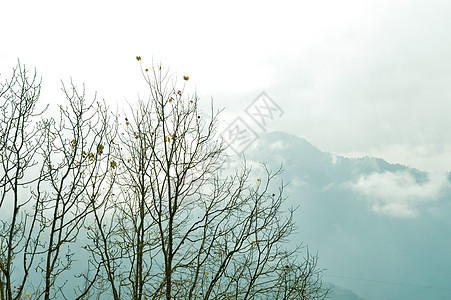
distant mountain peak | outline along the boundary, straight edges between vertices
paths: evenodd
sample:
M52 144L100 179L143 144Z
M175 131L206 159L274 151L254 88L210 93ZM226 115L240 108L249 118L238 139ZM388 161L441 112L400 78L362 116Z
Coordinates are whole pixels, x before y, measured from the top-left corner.
M298 152L304 153L304 155L311 156L320 156L325 154L320 150L310 143L305 139L294 135L279 131L275 131L267 133L265 132L259 134L259 137L256 143L248 151L252 153L263 151L261 150L266 151L277 154L294 154Z

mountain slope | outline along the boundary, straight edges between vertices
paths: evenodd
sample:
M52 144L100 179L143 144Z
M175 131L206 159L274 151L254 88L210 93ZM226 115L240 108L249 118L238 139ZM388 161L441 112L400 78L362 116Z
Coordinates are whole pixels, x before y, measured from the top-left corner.
M335 285L331 290L327 298L329 300L365 300L365 298L363 298L351 291L351 290L340 287Z
M381 159L368 157L356 159L347 158L323 152L301 138L281 132L262 133L259 140L245 153L248 160L266 162L273 169L283 164L283 180L290 183L286 190L289 205L300 206L295 215L299 230L295 239L305 241L312 253L318 251L320 266L326 268L325 279L332 280L341 286L349 288L368 299L451 299L451 290L447 288L451 279L451 257L448 252L451 247L451 222L450 183L446 174L431 174L397 164L391 164Z

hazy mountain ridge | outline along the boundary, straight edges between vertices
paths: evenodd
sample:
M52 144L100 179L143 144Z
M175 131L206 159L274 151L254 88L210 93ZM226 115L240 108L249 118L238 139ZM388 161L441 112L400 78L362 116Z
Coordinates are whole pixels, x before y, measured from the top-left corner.
M448 251L451 247L451 211L450 174L435 175L399 164L391 164L382 159L369 157L350 158L323 152L304 139L282 132L262 133L256 143L245 152L246 158L254 162L266 162L272 170L282 165L284 172L282 176L285 182L290 182L286 190L289 205L300 206L295 217L299 228L297 241L304 241L311 251L318 252L320 266L326 269L325 279L352 290L369 300L384 299L451 299L451 290L445 289L449 284L451 261ZM364 281L346 279L346 277L362 278ZM434 288L425 288L421 286L429 286ZM335 276L327 277L328 273ZM411 286L396 283L405 283Z
M278 163L282 163L286 172L296 171L297 174L309 176L304 178L313 184L322 184L333 181L338 182L344 182L359 175L368 175L375 172L379 173L386 172L401 172L406 171L413 175L418 183L424 183L427 179L427 172L422 171L399 164L391 164L380 158L369 157L357 158L350 158L321 151L306 140L302 138L281 132L273 132L269 133L262 133L254 146L249 151L254 159L256 153L261 161L273 162L275 157ZM295 162L291 162L284 163L287 157L296 157ZM258 149L266 149L261 152Z
M336 286L333 286L327 298L329 300L365 300L365 298L363 298L352 291L335 285Z

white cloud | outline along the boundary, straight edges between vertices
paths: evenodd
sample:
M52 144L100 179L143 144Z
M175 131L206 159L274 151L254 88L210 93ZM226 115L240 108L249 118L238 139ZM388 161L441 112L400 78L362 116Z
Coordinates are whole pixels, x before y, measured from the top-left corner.
M279 140L275 142L270 145L270 149L273 150L282 150L286 147L285 146L281 140Z
M376 213L396 217L416 217L419 213L419 206L424 203L428 203L437 199L445 188L450 186L445 173L432 173L428 174L428 180L424 182L417 182L411 173L405 171L403 172L395 172L373 173L367 176L362 176L355 182L348 185L351 189L359 194L368 201L372 210Z
M433 2L396 0L362 1L355 0L333 1L230 1L226 3L210 1L187 1L155 2L130 1L114 3L82 0L74 4L63 2L56 5L50 1L5 1L0 12L0 28L12 28L2 33L3 40L8 42L6 47L0 47L0 71L2 75L14 65L17 56L44 76L42 98L46 102L61 99L60 79L67 81L70 76L78 82L86 82L88 91L96 91L113 107L126 100L133 102L138 92L147 95L135 56L140 54L146 67L154 59L173 70L191 77L189 84L198 87L202 107L208 111L212 95L218 108L225 107L234 119L264 89L285 111L284 116L271 124L274 130L281 130L304 137L321 149L341 154L359 152L368 155L372 148L381 146L379 157L392 156L391 145L400 145L412 163L428 170L444 168L441 159L446 159L446 166L451 166L447 150L440 151L440 159L432 152L422 153L413 150L426 144L440 148L451 140L450 121L448 114L451 108L450 94L451 64L451 20L447 14L451 7L451 1L438 0ZM21 11L21 22L16 21L17 11Z
M332 164L336 165L339 159L337 155L335 154L331 154Z

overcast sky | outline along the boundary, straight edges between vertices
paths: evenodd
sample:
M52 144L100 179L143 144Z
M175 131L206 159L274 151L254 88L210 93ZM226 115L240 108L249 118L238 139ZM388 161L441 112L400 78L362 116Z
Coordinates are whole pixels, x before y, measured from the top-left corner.
M357 1L212 1L174 1L12 1L2 3L0 11L0 73L5 77L18 58L29 67L36 67L43 79L42 101L51 103L61 99L60 80L68 81L70 77L80 84L84 82L88 91L94 92L113 105L127 100L132 102L144 86L135 56L140 55L147 66L160 61L179 75L190 75L190 82L207 105L212 96L218 108L225 108L224 120L233 120L264 90L284 111L284 115L271 123L267 130L282 130L305 138L322 150L350 156L378 156L390 161L432 171L451 171L451 1L403 1L399 0Z

